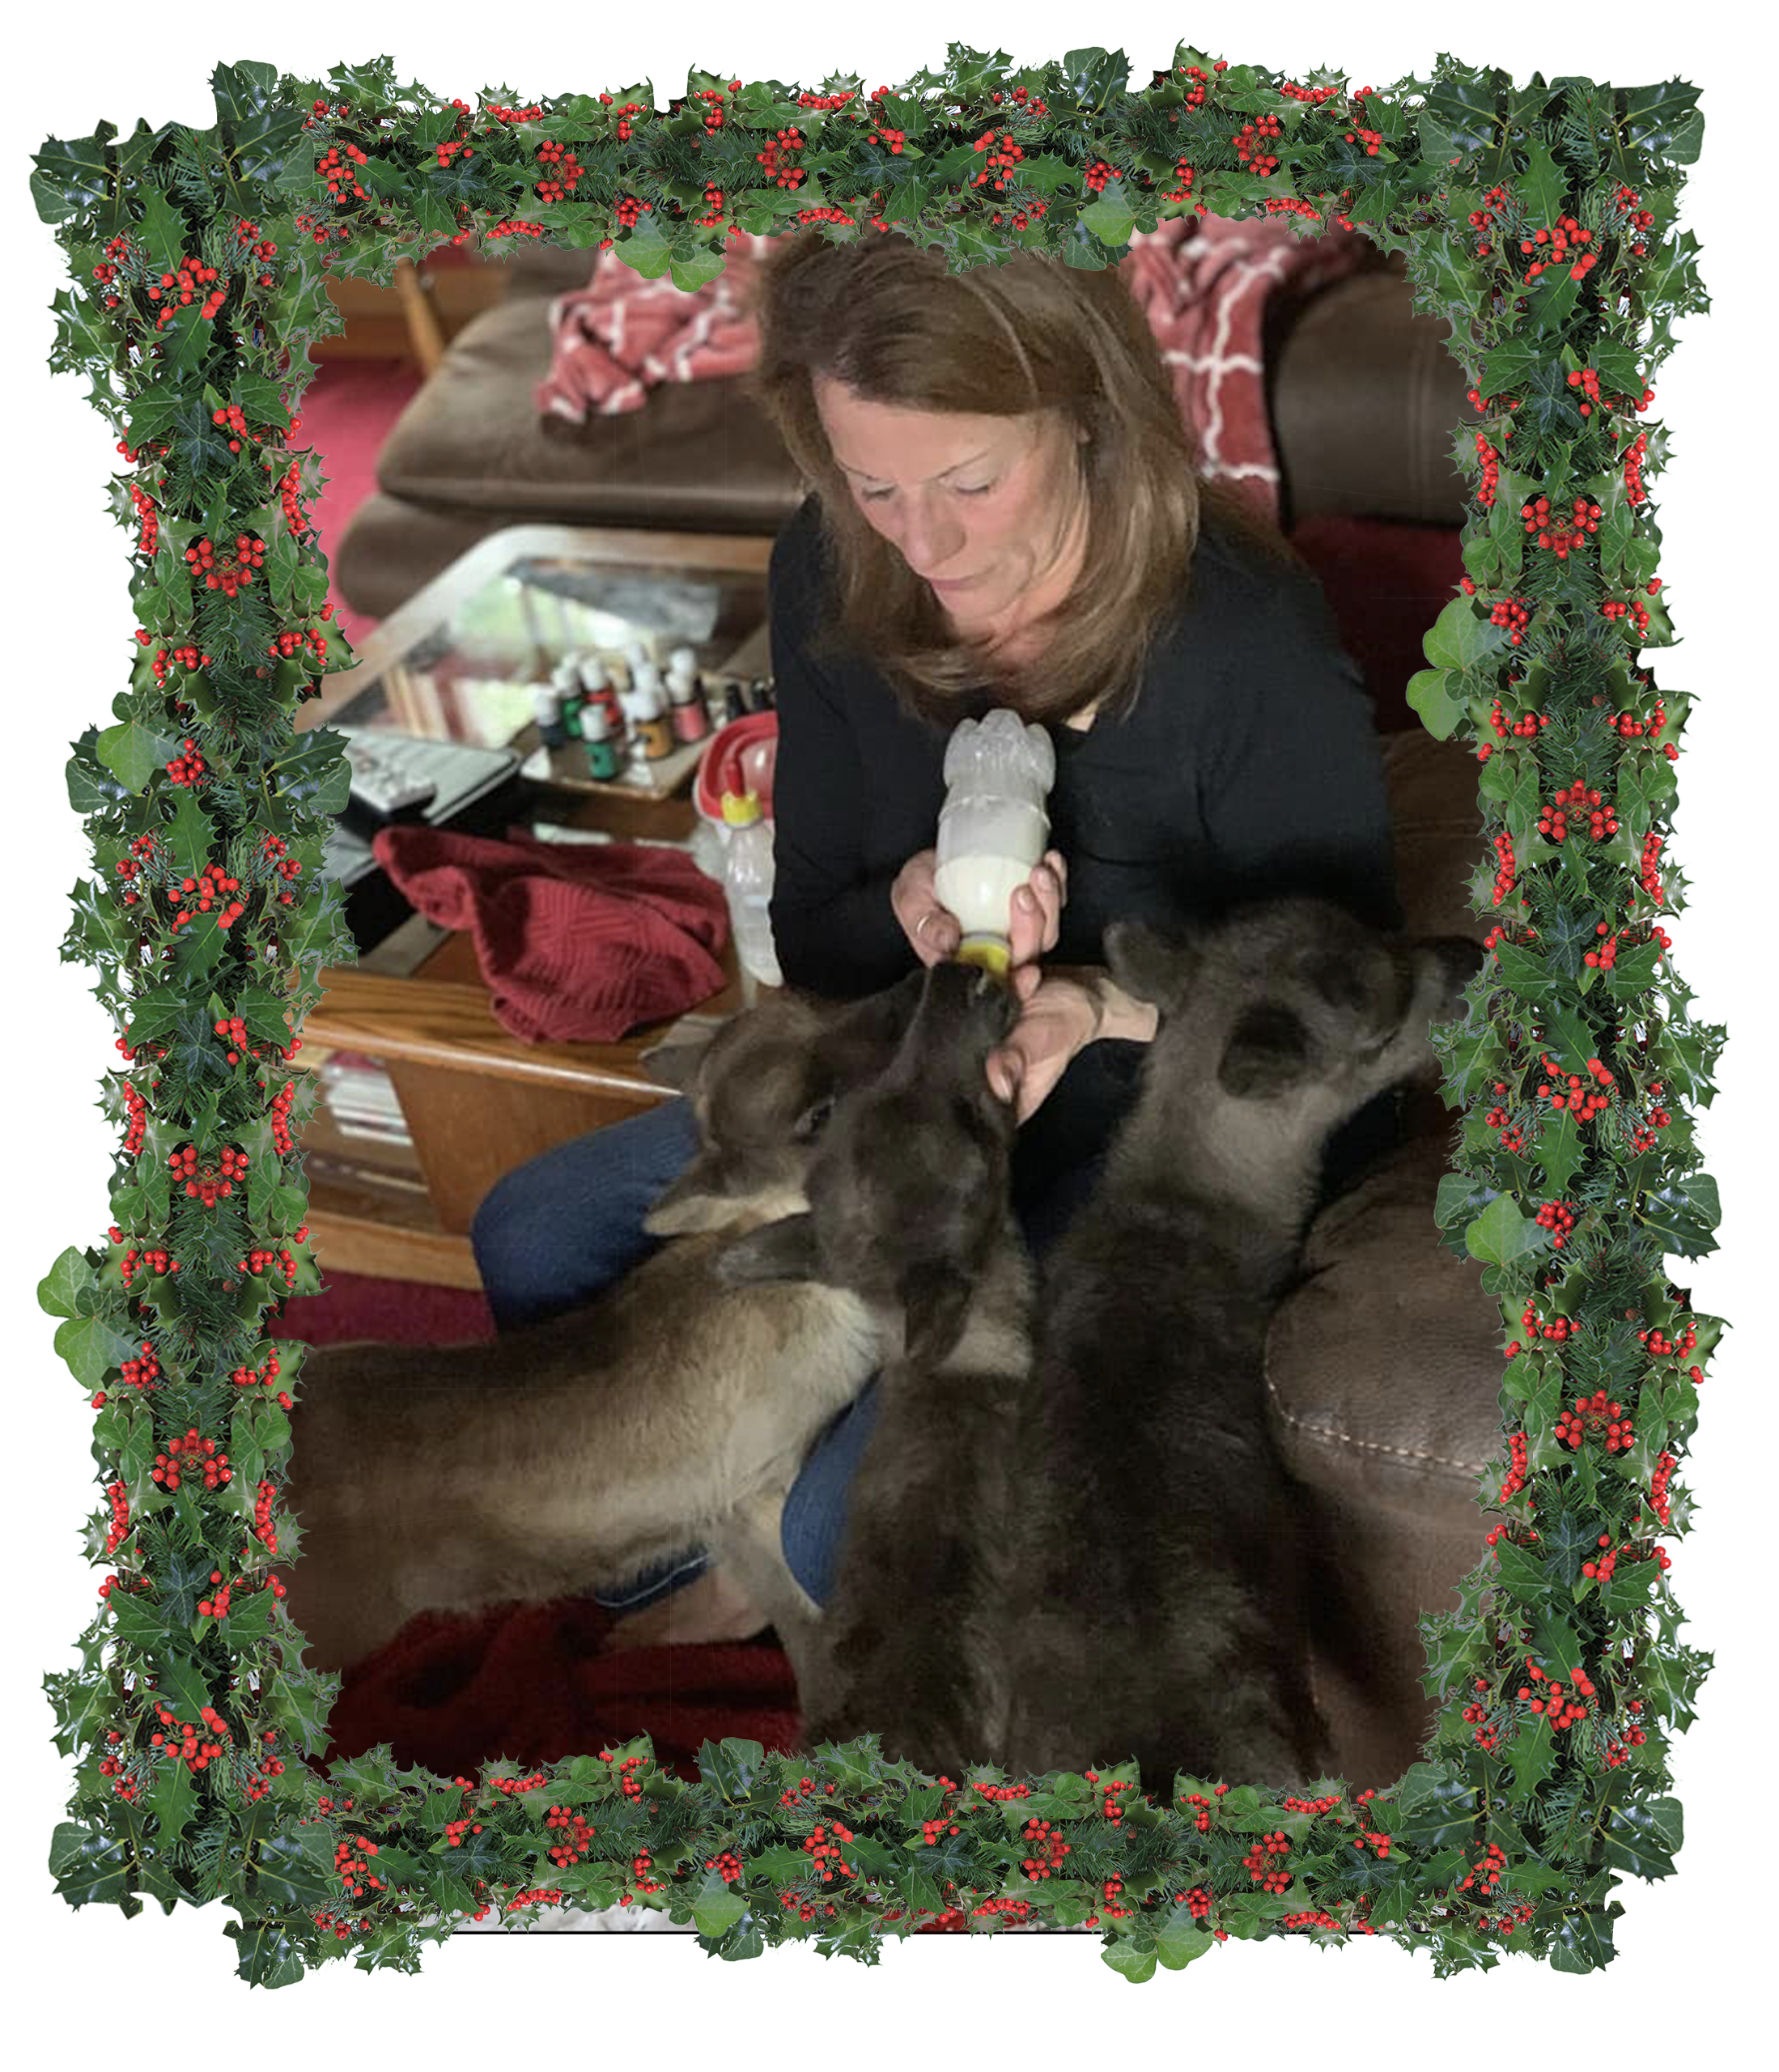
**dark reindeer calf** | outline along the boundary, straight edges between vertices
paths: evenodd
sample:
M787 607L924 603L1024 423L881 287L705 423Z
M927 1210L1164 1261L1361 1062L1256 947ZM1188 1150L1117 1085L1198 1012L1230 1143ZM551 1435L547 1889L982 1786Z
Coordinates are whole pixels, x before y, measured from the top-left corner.
M887 1755L956 1776L1004 1734L1006 1699L996 1624L1007 1589L1000 1531L1010 1416L1030 1363L1030 1272L1008 1201L1014 1116L987 1089L985 1060L1010 1030L1016 1006L1004 985L963 966L940 965L928 973L919 1008L889 1070L840 1102L808 1176L809 1211L732 1242L718 1270L738 1281L792 1276L850 1290L868 1303L900 1350L881 1374L875 1426L851 1486L836 1582L826 1611L817 1615L783 1570L773 1516L762 1517L742 1579L773 1617L796 1671L809 1745L877 1732Z
M1149 1790L1171 1792L1175 1773L1289 1786L1318 1773L1324 1734L1307 1679L1301 1514L1266 1428L1263 1349L1272 1315L1295 1277L1326 1139L1382 1089L1433 1066L1429 1025L1454 1016L1480 954L1468 941L1390 940L1319 902L1290 901L1257 907L1171 949L1135 925L1108 931L1106 958L1121 987L1161 1010L1137 1105L1111 1151L1102 1182L1047 1262L1038 1347L1011 1471L1019 1500L1005 1617L1014 1717L1001 1760L1025 1774L1136 1758Z

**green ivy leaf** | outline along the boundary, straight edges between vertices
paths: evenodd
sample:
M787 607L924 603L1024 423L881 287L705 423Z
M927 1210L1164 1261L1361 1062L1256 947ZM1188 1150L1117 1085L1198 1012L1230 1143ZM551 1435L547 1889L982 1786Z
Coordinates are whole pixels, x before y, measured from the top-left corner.
M1449 738L1466 714L1466 705L1453 691L1454 673L1447 667L1420 670L1410 677L1406 690L1406 698L1429 732L1441 740Z
M644 278L655 279L668 271L671 262L670 249L652 214L642 215L634 228L618 240L612 248L621 262ZM807 191L807 183L797 198L801 203Z
M722 253L705 253L688 259L674 259L670 261L669 274L674 286L686 293L695 293L724 271L725 262Z
M701 1934L715 1938L723 1935L748 1912L745 1895L734 1890L715 1870L709 1871L691 1900L692 1917Z
M83 1250L70 1245L59 1256L37 1288L37 1297L40 1307L51 1314L69 1318L79 1314L78 1297L81 1293L91 1288L94 1272Z
M1178 1971L1215 1947L1215 1937L1194 1918L1188 1904L1178 1904L1166 1918L1157 1935L1156 1955L1163 1968Z
M1507 1265L1549 1248L1549 1234L1542 1226L1522 1214L1514 1200L1506 1194L1497 1195L1466 1231L1466 1246L1471 1256L1488 1264Z
M1078 211L1076 221L1103 244L1115 248L1127 245L1135 225L1135 215L1125 195L1122 180L1109 180L1093 204Z
M1102 1961L1131 1983L1144 1983L1153 1976L1157 1968L1158 1952L1154 1949L1142 1950L1125 1941L1119 1941L1102 1951Z
M177 740L134 721L125 721L106 729L97 737L97 757L133 796L142 792L156 772L166 766L180 750Z
M53 1342L57 1356L65 1361L83 1387L95 1391L103 1384L108 1370L138 1355L137 1342L125 1337L100 1317L71 1317L57 1329Z
M1506 644L1505 630L1492 624L1478 609L1471 598L1462 594L1450 600L1424 638L1424 649L1429 661L1437 667L1462 670L1469 668Z

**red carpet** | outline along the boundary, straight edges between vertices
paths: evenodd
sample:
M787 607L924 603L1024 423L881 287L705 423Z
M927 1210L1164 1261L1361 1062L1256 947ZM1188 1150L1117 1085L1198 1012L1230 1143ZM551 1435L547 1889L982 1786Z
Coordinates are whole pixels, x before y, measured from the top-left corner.
M376 454L398 414L421 384L418 371L403 363L368 359L326 361L317 369L299 406L302 422L295 443L318 451L328 482L310 512L324 554L342 537L356 506L374 492ZM358 644L379 622L353 612L329 586L335 618L350 642Z
M348 1670L332 1715L332 1756L345 1757L388 1741L398 1764L416 1764L447 1775L465 1774L499 1757L537 1764L650 1736L659 1762L692 1777L701 1743L732 1736L787 1750L796 1746L799 1727L794 1680L781 1650L761 1643L666 1646L603 1651L611 1616L588 1599L516 1606L460 1620L427 1615L411 1622L386 1648ZM492 1336L491 1318L482 1295L332 1272L324 1265L325 1292L291 1302L276 1335L318 1345L361 1338L434 1344Z

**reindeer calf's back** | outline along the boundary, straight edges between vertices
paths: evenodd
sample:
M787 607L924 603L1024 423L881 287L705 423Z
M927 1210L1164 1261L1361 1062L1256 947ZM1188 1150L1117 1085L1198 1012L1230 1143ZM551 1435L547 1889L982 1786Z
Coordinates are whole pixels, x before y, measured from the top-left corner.
M1013 1474L1018 1568L1012 1599L1016 1722L1008 1760L1036 1769L1139 1756L1153 1789L1158 1767L1292 1777L1306 1770L1305 1737L1314 1739L1314 1706L1302 1679L1299 1514L1267 1430L1263 1369L1265 1331L1295 1256L1263 1223L1174 1203L1163 1210L1089 1211L1054 1255L1037 1366Z

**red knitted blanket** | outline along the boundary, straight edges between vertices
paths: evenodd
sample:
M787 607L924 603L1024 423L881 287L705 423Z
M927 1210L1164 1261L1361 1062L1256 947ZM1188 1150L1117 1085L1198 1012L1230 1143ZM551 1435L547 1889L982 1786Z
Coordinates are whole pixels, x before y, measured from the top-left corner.
M414 906L444 928L470 932L496 1017L523 1042L618 1042L631 1030L690 1011L722 988L724 973L717 958L729 932L724 894L684 852L655 843L554 843L512 830L504 842L418 826L397 826L379 831L372 844L376 860Z

